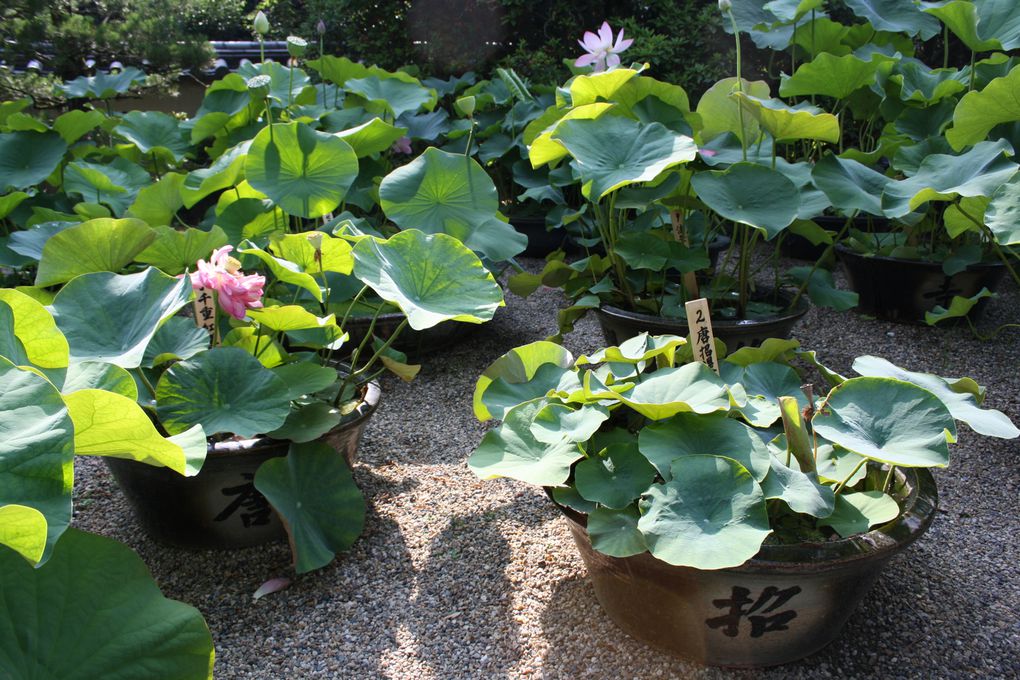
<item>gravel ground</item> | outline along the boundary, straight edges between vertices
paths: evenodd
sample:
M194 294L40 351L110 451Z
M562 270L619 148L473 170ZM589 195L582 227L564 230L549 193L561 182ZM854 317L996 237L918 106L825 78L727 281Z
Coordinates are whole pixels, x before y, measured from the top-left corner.
M415 383L385 380L382 406L366 430L355 475L370 503L365 533L354 547L325 569L297 578L289 589L253 602L251 595L267 578L290 574L288 550L284 544L227 552L184 552L159 545L145 536L101 460L78 459L75 525L126 542L144 558L167 596L193 604L205 615L216 644L218 678L642 678L741 678L753 674L703 668L658 652L620 632L600 609L565 524L539 489L507 480L479 482L464 463L486 428L471 415L470 396L476 376L503 351L553 332L559 292L545 290L525 300L508 293L508 307L461 343L429 359ZM768 678L1020 678L1020 540L1020 442L979 438L964 427L950 468L936 473L942 504L931 531L890 564L837 641L809 659L753 675ZM876 353L910 369L974 378L988 389L987 405L1001 410L1020 423L1020 330L1008 330L989 343L974 339L966 328L945 329L884 323L847 313L811 310L793 334L831 366L848 374L853 356ZM1020 294L1010 281L997 299L990 302L982 329L1020 319ZM603 344L595 319L586 319L566 341L575 355Z

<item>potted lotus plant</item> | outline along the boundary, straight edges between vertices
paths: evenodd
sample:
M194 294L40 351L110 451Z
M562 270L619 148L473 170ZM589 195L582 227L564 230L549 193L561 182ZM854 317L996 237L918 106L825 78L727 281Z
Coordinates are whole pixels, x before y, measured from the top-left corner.
M265 272L258 275L230 256L230 245L219 249L189 277L172 278L151 267L136 274L89 273L69 280L53 299L54 319L68 339L74 360L107 361L131 370L139 385L139 401L163 430L179 438L201 426L209 451L203 473L186 479L129 460L109 463L148 531L167 542L193 547L228 547L263 542L289 533L299 574L322 566L358 538L365 504L349 472L360 434L379 401L378 375L387 369L409 381L419 370L391 347L405 327L423 330L445 321L485 322L503 302L499 287L474 254L453 237L407 229L387 239L357 237L354 243L319 232L287 235L273 240L267 249L246 246L238 252ZM340 350L347 339L342 318L292 303L306 297L323 310L330 293L326 272L348 273L403 314L405 319L385 342L366 334L342 365ZM192 318L175 315L193 299Z
M469 466L481 478L507 477L542 486L565 516L604 610L621 628L637 638L706 664L744 667L781 664L810 654L832 641L885 562L923 534L935 516L937 493L929 468L947 466L959 419L981 434L1014 439L1020 432L1001 412L980 408L984 392L971 380L951 380L903 369L877 357L860 357L852 364L859 377L847 378L821 365L814 353L800 350L797 341L771 339L725 356L717 372L692 359L691 346L681 337L640 334L620 344L575 359L561 346L543 341L515 348L491 364L477 380L473 405L479 420L500 419L470 455ZM825 386L805 381L805 367L823 377Z

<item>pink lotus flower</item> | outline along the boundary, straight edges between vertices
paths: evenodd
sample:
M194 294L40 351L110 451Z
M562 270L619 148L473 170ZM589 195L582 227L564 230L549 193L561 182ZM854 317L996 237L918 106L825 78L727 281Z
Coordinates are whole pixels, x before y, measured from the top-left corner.
M391 153L409 155L413 152L410 136L403 136L394 143L391 148Z
M233 247L228 245L213 251L209 262L198 260L196 272L191 273L191 280L194 288L206 288L216 290L218 302L225 312L238 319L244 319L247 309L257 309L263 306L261 299L266 278L259 275L245 275L240 270L240 262L229 255Z
M577 41L588 52L575 61L575 66L580 66L594 65L593 71L599 72L620 66L621 60L618 55L629 47L633 43L633 39L624 39L622 28L619 33L614 44L612 30L607 21L603 23L596 34L589 31L584 32L583 40Z

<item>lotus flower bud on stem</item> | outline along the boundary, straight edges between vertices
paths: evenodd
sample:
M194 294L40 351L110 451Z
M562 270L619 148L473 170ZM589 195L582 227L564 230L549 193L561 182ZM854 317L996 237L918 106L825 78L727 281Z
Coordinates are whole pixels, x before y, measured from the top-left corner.
M260 10L257 13L253 21L253 27L255 32L260 36L264 36L268 33L270 26L268 19L264 12Z

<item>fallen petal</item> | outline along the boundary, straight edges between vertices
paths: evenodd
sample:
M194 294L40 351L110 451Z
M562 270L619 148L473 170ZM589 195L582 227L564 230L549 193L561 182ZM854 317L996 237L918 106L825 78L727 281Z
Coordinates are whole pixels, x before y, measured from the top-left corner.
M291 583L291 579L284 577L279 577L268 580L257 589L253 595L253 600L257 600L264 596L274 593L287 588Z

